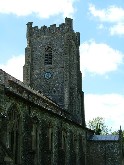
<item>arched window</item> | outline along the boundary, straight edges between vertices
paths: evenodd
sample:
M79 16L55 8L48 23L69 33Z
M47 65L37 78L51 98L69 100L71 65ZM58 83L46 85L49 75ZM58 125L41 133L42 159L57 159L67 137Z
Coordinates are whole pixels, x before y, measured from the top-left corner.
M10 149L13 154L14 160L13 160L15 164L18 164L20 160L19 148L20 142L19 138L20 136L20 116L16 106L12 106L8 113L8 117L9 121L7 127L7 147L10 148Z
M77 153L77 138L75 134L73 134L73 148L76 155Z
M51 125L48 129L48 137L49 151L51 151L52 153L53 147L53 129Z
M80 163L78 164L85 164L85 157L84 144L84 140L85 140L83 136L80 134L79 135L79 161Z
M35 123L33 123L32 134L32 150L36 150L37 149L38 141L38 136L37 138L38 134L38 125Z
M58 143L59 147L58 154L58 164L61 165L65 165L66 163L66 151L67 147L66 149L67 145L66 147L67 141L67 133L65 129L62 129L61 131L61 129L57 132L59 133L58 136L59 134L58 139L59 140Z
M45 57L44 64L47 65L52 65L52 48L48 46L48 47L45 48Z
M62 131L62 148L65 152L66 150L66 133L63 129Z
M31 135L32 133L32 150L35 152L34 163L36 165L39 163L39 122L36 116L35 115L32 119L32 123L33 121L32 126L32 130Z

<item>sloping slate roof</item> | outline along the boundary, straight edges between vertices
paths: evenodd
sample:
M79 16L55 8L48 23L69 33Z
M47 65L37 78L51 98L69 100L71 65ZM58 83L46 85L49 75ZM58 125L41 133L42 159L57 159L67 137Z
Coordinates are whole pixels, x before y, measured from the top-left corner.
M89 137L88 140L93 141L118 141L119 139L119 135L93 135Z

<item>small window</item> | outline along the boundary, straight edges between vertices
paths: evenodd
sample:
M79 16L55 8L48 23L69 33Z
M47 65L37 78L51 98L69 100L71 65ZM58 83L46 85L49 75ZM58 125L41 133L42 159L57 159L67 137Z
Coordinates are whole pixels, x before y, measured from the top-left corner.
M52 151L53 147L53 131L51 127L50 127L48 131L49 144L49 150Z
M38 129L36 124L33 124L32 133L32 150L36 150L37 148L37 142L38 144L37 139L38 141L37 137Z
M44 64L47 65L52 65L52 48L48 46L49 47L45 48L45 59Z
M35 153L34 160L35 164L34 162L35 165L40 164L38 163L39 161L39 122L36 116L35 115L32 119L32 133L31 131L32 139L32 149Z
M64 131L62 131L62 148L65 152L66 148L66 132Z
M76 154L77 150L77 139L76 135L73 134L73 145L74 151Z

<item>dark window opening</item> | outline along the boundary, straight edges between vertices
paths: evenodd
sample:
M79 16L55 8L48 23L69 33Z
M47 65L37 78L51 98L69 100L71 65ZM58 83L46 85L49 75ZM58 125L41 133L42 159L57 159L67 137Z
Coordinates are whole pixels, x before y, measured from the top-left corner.
M53 147L53 131L51 127L50 127L48 131L49 144L49 150L52 151Z
M32 133L31 131L32 137L32 152L33 150L35 154L34 159L34 165L40 164L39 163L39 122L36 116L34 116L32 122L33 122L32 125Z
M45 57L44 64L47 65L52 65L52 48L48 46L49 47L45 48Z
M7 127L7 147L10 148L10 149L13 154L14 159L14 163L17 164L19 163L19 135L20 125L19 127L20 123L20 116L16 107L14 105L9 111L8 115L9 121Z
M38 128L37 124L33 124L32 137L32 150L36 150L38 145Z
M62 131L62 148L65 152L66 148L66 132Z

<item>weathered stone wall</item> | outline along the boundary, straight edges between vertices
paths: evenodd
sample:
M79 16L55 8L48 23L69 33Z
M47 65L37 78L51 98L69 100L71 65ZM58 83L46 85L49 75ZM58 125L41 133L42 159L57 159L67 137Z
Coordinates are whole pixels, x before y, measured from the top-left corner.
M10 152L7 146L7 124L12 125L8 118L8 114L13 110L18 112L20 117L19 122L20 120L19 129L19 136L18 143L19 141L18 149L19 147L18 154L19 152L18 159L18 163L22 165L33 165L48 164L52 165L75 164L79 165L81 164L85 164L86 140L85 130L82 126L75 123L67 116L66 112L60 108L54 103L41 94L34 90L26 86L18 80L11 78L8 74L4 74L4 84L0 86L2 90L1 98L4 98L2 103L4 116L6 116L5 122L6 128L2 131L4 131L3 142L6 147L6 152ZM38 126L38 132L37 137L38 139L37 144L35 149L32 149L32 136L33 122ZM50 149L50 144L49 129L53 130L52 131L52 136L51 143L52 149ZM15 159L11 155L10 153L10 158ZM5 153L3 161L5 157L6 153ZM9 162L9 157L7 161Z
M84 103L84 96L82 90L82 76L80 70L80 59L79 55L80 33L75 33L73 29L72 19L66 18L64 23L57 27L54 24L49 27L44 26L39 29L38 27L32 27L32 23L27 23L27 46L25 50L24 81L23 83L17 80L0 69L0 165L12 165L16 164L21 165L93 165L121 165L122 155L122 150L119 141L113 142L107 141L101 142L85 141L94 132L85 128ZM45 50L47 46L52 48L52 65L44 65L45 55ZM48 99L45 95L49 97Z
M80 33L75 33L73 29L73 24L72 19L66 18L64 23L58 26L57 28L55 24L49 27L45 26L39 28L36 26L32 28L32 22L27 23L27 46L25 50L25 54L24 77L24 82L32 87L36 90L39 90L59 105L60 107L65 109L73 117L71 118L81 124L85 125L84 106L83 102L82 83L82 77L80 69L80 57L79 53L80 37ZM45 51L49 46L52 51L52 65L45 65Z
M92 142L94 141L88 141L87 144L87 165L122 165L122 155L119 141L98 141Z

